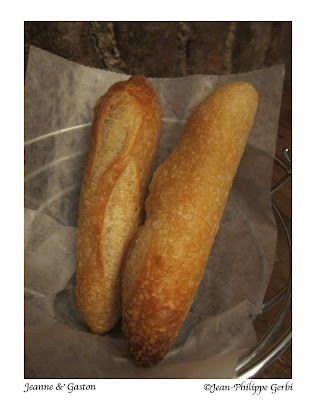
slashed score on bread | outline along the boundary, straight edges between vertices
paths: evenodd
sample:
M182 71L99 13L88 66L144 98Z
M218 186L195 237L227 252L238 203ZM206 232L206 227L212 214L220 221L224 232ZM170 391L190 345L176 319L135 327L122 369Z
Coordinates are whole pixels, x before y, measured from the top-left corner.
M98 101L95 107L93 124L80 197L77 244L77 255L78 261L75 294L77 308L82 319L93 333L103 334L113 328L121 314L117 296L117 279L125 246L141 222L142 214L149 177L159 141L161 125L161 111L157 95L147 79L142 76L134 76L128 80L116 83Z
M179 332L188 313L204 271L221 219L232 183L247 141L257 109L258 97L256 90L248 83L237 82L223 86L215 91L198 106L187 122L177 145L169 157L157 170L150 185L150 194L146 202L146 221L134 234L127 247L120 279L120 302L122 306L122 328L131 356L139 366L147 367L156 364L165 356Z

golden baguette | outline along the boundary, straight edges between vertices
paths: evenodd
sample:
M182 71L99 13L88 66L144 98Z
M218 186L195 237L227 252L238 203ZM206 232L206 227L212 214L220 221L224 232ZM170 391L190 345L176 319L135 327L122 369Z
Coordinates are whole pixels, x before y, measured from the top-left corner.
M200 281L217 232L231 186L255 117L258 99L256 90L249 83L232 83L218 89L199 105L189 119L177 145L169 157L157 170L150 185L150 194L146 202L146 222L133 236L128 246L120 280L120 300L122 307L122 328L131 356L138 365L146 367L155 364L165 356L177 335L188 313Z
M136 228L140 225L148 181L159 140L161 124L161 112L157 94L144 76L134 76L127 81L116 83L108 91L96 104L90 143L81 190L78 222L77 253L78 262L75 293L77 308L83 320L93 333L103 334L113 328L120 317L120 309L117 298L117 278L125 246Z

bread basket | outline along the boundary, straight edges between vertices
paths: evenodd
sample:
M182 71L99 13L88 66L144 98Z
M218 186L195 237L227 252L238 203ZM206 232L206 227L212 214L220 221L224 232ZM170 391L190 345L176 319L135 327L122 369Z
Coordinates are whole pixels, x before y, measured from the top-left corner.
M291 275L291 253L292 247L291 228L290 224L274 200L272 198L272 207L274 211L279 228L279 236L284 235L287 243L289 264L288 262L288 271L287 284L277 293L264 302L262 310L262 315L272 309L279 307L276 318L263 337L259 339L258 343L240 360L236 369L236 378L248 378L255 377L261 371L270 365L291 345L292 335L292 331L291 326L286 327L285 332L281 332L281 328L291 307L292 282ZM283 160L276 155L274 160L277 165L282 168L284 172L282 177L271 189L271 195L279 191L288 180L291 179L291 154L288 148L282 148ZM253 321L260 317L256 315L252 315Z

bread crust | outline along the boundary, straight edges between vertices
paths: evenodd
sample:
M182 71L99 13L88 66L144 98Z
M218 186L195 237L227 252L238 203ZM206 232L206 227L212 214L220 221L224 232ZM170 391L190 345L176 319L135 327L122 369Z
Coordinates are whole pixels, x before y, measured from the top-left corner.
M141 222L148 181L159 140L161 125L161 111L158 98L153 88L144 76L133 76L129 80L116 83L96 103L92 130L80 195L77 241L77 268L75 296L78 311L82 319L93 333L103 334L112 329L120 317L120 309L117 297L117 281L125 245Z
M230 189L249 134L256 112L258 96L253 86L247 83L238 82L224 86L218 89L202 102L193 113L187 123L177 145L169 157L157 170L150 185L150 194L146 202L146 221L129 243L121 282L122 322L123 331L131 356L139 366L147 367L155 364L165 356L177 335L188 313L204 271L220 222Z

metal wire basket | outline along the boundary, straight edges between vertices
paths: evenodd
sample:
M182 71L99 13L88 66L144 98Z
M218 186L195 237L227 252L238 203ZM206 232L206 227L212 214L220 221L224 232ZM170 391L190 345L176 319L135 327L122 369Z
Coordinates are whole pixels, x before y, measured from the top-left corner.
M285 287L278 293L264 303L262 312L264 313L281 302L283 303L274 322L265 335L239 362L236 371L236 378L251 378L270 365L291 345L292 337L292 330L291 325L287 330L275 343L271 348L271 340L278 335L281 326L289 310L291 303L292 286L291 271L291 263L292 259L291 254L292 245L290 224L286 220L282 212L272 199L272 206L277 219L285 234L289 252L289 272L288 281ZM275 161L285 172L284 176L271 188L271 195L279 190L291 177L291 155L288 148L282 148L284 160L275 155ZM253 316L254 320L258 316Z

